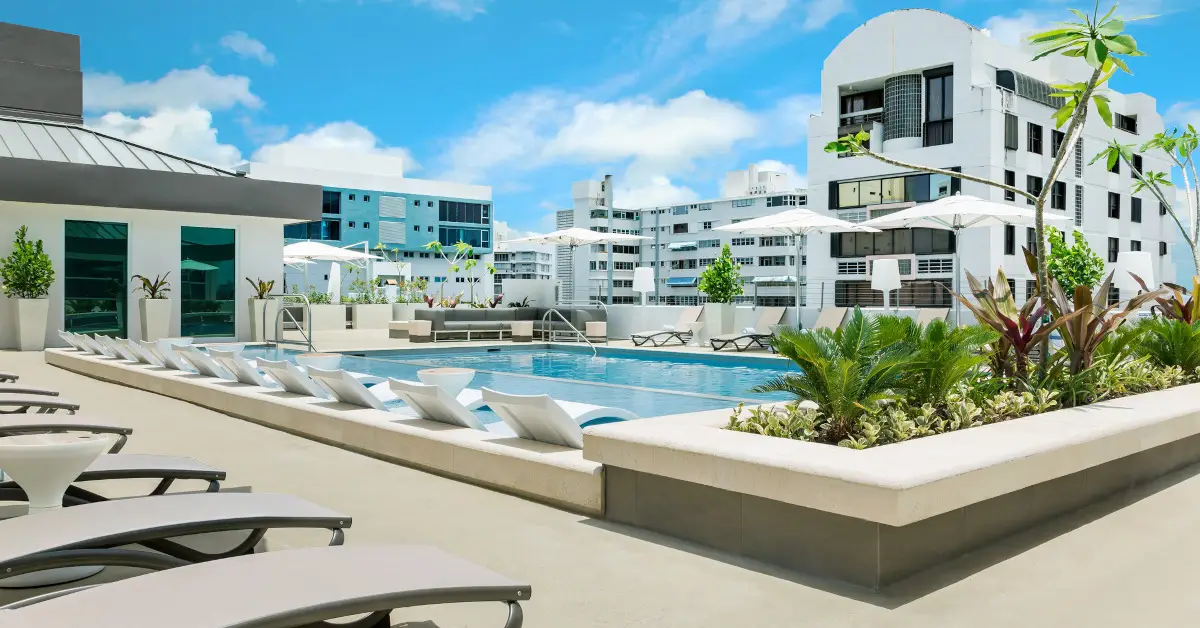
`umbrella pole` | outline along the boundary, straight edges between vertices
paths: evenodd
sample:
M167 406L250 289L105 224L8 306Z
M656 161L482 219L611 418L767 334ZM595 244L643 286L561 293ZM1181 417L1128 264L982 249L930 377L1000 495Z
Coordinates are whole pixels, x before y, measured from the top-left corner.
M960 238L961 228L954 228L955 242L954 277L953 281L955 294L954 300L955 310L954 323L956 328L961 325L961 302L956 295L961 294L960 285L960 277L961 273L960 264Z
M795 296L795 325L798 330L801 326L801 302L802 288L800 276L801 276L802 258L802 248L803 234L798 234L794 236L796 239L796 250L795 267L796 275L795 279L796 283Z

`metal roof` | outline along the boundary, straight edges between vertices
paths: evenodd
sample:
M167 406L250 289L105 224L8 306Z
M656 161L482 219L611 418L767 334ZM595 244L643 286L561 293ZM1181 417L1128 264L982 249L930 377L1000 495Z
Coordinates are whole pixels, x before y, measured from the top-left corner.
M80 125L0 116L0 157L8 157L89 165L94 165L215 176L240 176L234 172L156 150L89 129Z

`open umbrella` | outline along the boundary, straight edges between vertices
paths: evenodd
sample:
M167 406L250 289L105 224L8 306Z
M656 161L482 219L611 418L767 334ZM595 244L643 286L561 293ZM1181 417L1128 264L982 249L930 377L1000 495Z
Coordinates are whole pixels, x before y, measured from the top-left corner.
M874 232L879 230L862 224L850 222L801 208L797 208L770 215L731 224L714 227L714 231L722 231L757 236L774 236L779 235L795 237L796 253L795 257L796 271L796 303L797 325L799 322L799 311L802 300L803 285L800 279L802 260L802 237L814 232L843 232L847 231Z
M954 273L954 291L961 294L959 279L960 273L959 235L962 229L1006 225L1035 226L1035 212L1031 209L986 200L973 196L957 194L931 202L918 205L867 221L861 224L879 228L928 228L950 230L955 233ZM1067 221L1067 217L1048 213L1043 215L1046 221ZM955 299L955 325L960 322L960 303Z
M541 235L536 235L507 240L508 243L517 242L526 242L536 244L551 244L567 246L572 250L582 245L603 244L641 240L650 240L651 238L638 235L611 233L605 233L577 227L573 227ZM611 266L609 272L608 300L611 304L612 297Z
M337 247L319 242L309 241L303 241L283 246L283 256L285 264L293 265L305 262L320 261L343 262L357 262L361 263L384 258L366 253L345 248ZM308 268L305 264L305 290L308 290Z

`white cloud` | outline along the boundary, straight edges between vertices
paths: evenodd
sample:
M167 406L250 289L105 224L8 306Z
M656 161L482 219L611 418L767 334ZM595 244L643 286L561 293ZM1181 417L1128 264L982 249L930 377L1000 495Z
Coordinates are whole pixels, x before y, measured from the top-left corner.
M984 21L984 31L995 40L1013 47L1021 47L1029 35L1049 29L1057 18L1046 12L1040 11L1021 10L1014 14L1006 16L993 16Z
M1183 126L1190 124L1200 129L1200 101L1176 102L1169 107L1164 117L1168 130L1173 125Z
M807 4L807 11L801 28L806 31L815 31L823 29L830 22L839 15L849 12L852 8L849 0L813 0Z
M86 122L91 128L166 152L221 166L230 166L241 160L241 153L235 146L219 143L216 129L212 127L212 114L208 111L197 106L179 109L163 109L142 117L133 117L117 112L110 112L96 118L89 118Z
M326 169L332 167L341 170L387 175L407 174L422 168L407 148L386 146L368 129L350 120L329 123L314 130L296 135L284 141L262 146L253 154L253 160L258 161L305 168Z
M699 200L699 193L688 187L674 184L668 177L661 175L639 176L620 178L613 191L613 204L619 208L642 208L671 205Z
M472 182L486 178L492 170L502 166L508 166L522 169L542 165L534 162L549 133L569 118L571 104L579 99L563 93L547 90L538 90L508 96L484 112L473 130L463 136L452 140L442 159L447 170L440 178L457 181Z
M271 66L275 64L276 58L262 42L249 36L245 31L234 31L222 37L219 42L221 46L244 58L254 58L264 65Z
M239 105L248 108L259 108L263 101L250 90L250 79L244 76L215 74L209 66L201 66L197 68L184 70L174 69L159 79L129 83L114 73L84 75L83 103L85 111L153 111L159 109L197 107L213 110L229 109Z
M486 12L485 8L492 0L411 0L415 6L426 6L435 11L456 17L465 20L469 20L478 15Z

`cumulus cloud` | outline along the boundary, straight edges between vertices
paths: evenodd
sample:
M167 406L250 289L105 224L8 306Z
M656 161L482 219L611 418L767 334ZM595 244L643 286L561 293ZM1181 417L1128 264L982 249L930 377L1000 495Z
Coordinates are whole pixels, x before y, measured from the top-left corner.
M263 42L249 36L245 31L234 31L222 37L219 42L222 47L244 58L252 58L267 66L275 65L276 58L267 48Z
M251 91L249 77L217 74L208 65L192 69L174 69L157 80L128 82L114 73L84 74L83 103L85 111L152 111L160 109L198 107L211 110L224 110L239 106L256 109L263 104L261 99Z
M325 169L333 167L339 170L395 176L419 170L421 166L407 148L387 146L367 128L351 121L331 122L311 131L297 134L283 141L262 146L253 154L253 160L257 161L304 168Z
M640 176L634 173L632 177L621 178L613 191L613 205L620 208L644 208L686 203L699 200L700 196L696 191L686 186L674 184L667 176L661 175Z
M1200 101L1176 102L1169 107L1164 117L1168 129L1173 125L1182 127L1190 124L1200 129Z
M411 0L414 5L427 7L437 12L452 16L464 20L470 20L476 16L486 12L486 7L492 0Z
M196 106L179 109L161 109L152 114L136 117L117 112L110 112L86 121L88 126L97 130L166 152L225 167L231 166L241 160L241 154L236 146L219 143L217 130L212 126L212 113Z
M1020 10L1014 14L1005 16L992 16L984 22L984 31L995 40L1013 47L1021 47L1027 37L1031 34L1047 30L1051 27L1056 19L1055 15L1042 11Z

